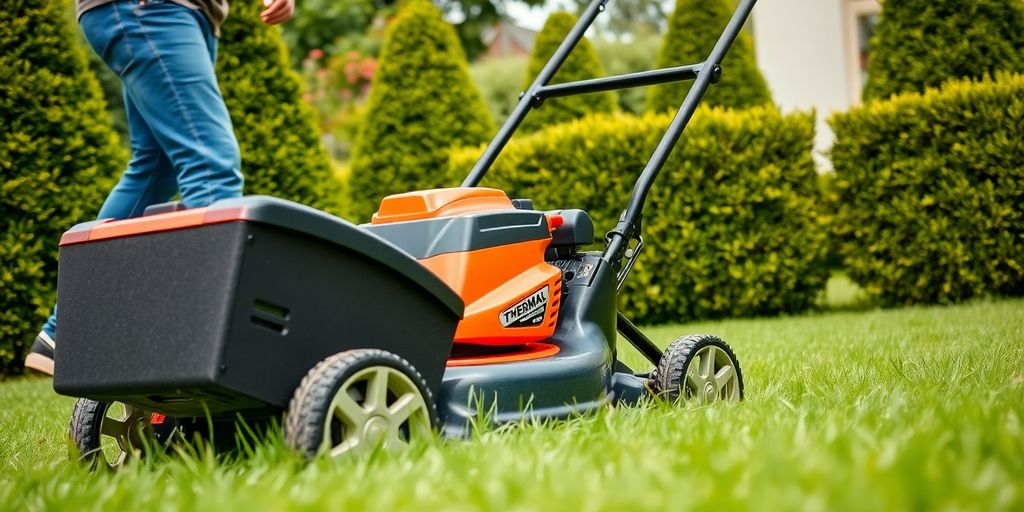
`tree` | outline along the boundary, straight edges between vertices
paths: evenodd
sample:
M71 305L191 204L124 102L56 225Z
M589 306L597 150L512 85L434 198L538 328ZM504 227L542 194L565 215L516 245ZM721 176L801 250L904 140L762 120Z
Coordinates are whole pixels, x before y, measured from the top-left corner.
M49 0L22 0L0 10L0 112L4 125L0 138L0 278L0 374L21 372L24 353L52 306L56 282L57 244L62 232L77 223L93 219L104 198L128 159L114 130L97 80L89 71L88 62L65 13L66 3Z
M232 3L232 16L223 24L217 70L220 83L240 146L246 194L266 194L284 198L334 213L340 213L343 201L338 180L334 175L328 156L320 141L314 111L302 100L301 82L297 74L290 68L286 51L278 28L265 26L259 19L258 11L263 8L261 0L249 0Z
M725 0L677 0L675 10L670 17L668 31L658 59L658 67L671 67L703 62L708 56L732 16L732 3ZM723 73L721 82L711 85L705 96L703 104L733 108L745 108L772 102L765 80L756 66L750 34L741 32L722 63ZM648 98L648 109L659 112L678 108L693 83L674 83L651 87Z
M329 52L339 46L344 46L344 40L362 37L371 27L376 19L387 18L404 3L399 0L304 0L296 3L296 18L284 26L285 37L297 65L312 49L323 49ZM465 51L472 61L487 48L482 40L482 33L506 16L505 7L510 0L439 0L435 3L443 12L446 20L453 20L456 32ZM533 6L543 5L544 0L513 0L518 3Z
M616 109L616 100L614 94L610 92L604 92L546 100L539 109L530 113L522 124L522 131L534 131L546 125L570 121L594 112L610 112ZM523 86L524 90L529 86L576 23L576 17L566 12L555 12L549 16L543 28L535 39ZM604 69L589 41L585 37L576 46L550 82L554 84L604 76Z
M378 67L370 93L366 116L353 153L351 184L354 212L357 219L367 219L383 197L389 194L443 185L449 150L452 146L475 145L485 141L493 133L493 124L481 94L471 82L464 54L453 28L444 21L439 10L427 1L415 0L403 6L387 32Z
M885 98L895 93L912 91L919 92L950 79L967 77L976 78L1000 70L1024 72L1024 2L1018 0L900 0L885 2L871 45L868 76L863 95L864 99Z

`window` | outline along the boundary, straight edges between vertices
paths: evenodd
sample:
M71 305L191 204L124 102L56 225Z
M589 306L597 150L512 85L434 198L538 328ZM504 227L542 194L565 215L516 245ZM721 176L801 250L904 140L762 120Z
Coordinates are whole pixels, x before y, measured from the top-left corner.
M844 18L846 30L846 62L848 89L849 98L852 104L860 104L863 87L867 78L867 67L870 56L870 40L875 31L881 7L877 0L844 0Z

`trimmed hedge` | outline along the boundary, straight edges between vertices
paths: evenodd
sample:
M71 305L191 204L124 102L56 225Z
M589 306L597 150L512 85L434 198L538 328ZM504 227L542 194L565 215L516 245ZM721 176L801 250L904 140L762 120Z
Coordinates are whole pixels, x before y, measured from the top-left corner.
M890 0L885 2L871 46L867 81L863 94L864 99L884 98L899 92L921 92L927 87L934 87L949 79L976 78L998 71L1024 72L1024 3L1020 0Z
M545 126L570 121L594 112L613 112L616 108L616 99L613 92L604 92L546 100L540 108L530 112L520 127L520 133L535 131ZM525 91L540 72L546 63L577 22L577 18L566 12L555 12L550 15L535 40L521 90ZM587 39L583 38L573 50L550 82L552 84L562 83L605 76L605 71L592 45Z
M1024 75L999 74L995 80L953 82L921 94L911 93L872 103L832 117L830 122L837 135L831 158L836 170L833 198L836 208L834 228L847 272L871 296L886 304L947 303L987 294L1024 295L1024 87Z
M4 120L0 140L0 283L0 374L20 373L25 353L53 304L56 283L57 245L60 235L73 224L93 219L114 179L127 160L110 120L99 84L89 70L84 50L78 46L63 2L48 0L23 0L0 8L0 76L0 119Z
M643 231L647 245L627 283L621 306L640 323L675 322L688 319L801 312L811 307L826 281L827 219L815 209L818 198L816 174L811 155L814 127L812 114L783 115L771 106L739 111L701 108L690 124L650 194L645 210ZM484 185L504 189L513 197L532 198L539 209L582 208L592 214L598 234L610 229L627 203L632 186L671 118L668 114L648 114L640 118L625 114L603 114L548 128L510 144L485 179ZM480 152L476 148L453 152L450 171L459 177Z
M378 68L371 90L366 114L353 154L349 186L352 196L352 213L358 220L368 220L382 198L390 194L436 187L444 184L446 162L451 147L481 143L493 134L493 124L482 96L471 82L464 53L453 28L443 20L438 8L426 1L416 0L403 6L386 33Z
M231 3L232 13L222 27L217 65L218 79L233 122L241 153L246 194L267 194L291 200L337 214L341 212L343 199L340 185L335 178L327 153L321 143L314 111L302 100L301 79L291 68L279 27L265 26L257 14L264 8L261 0L245 0Z
M669 20L669 27L657 63L659 68L693 64L703 62L707 58L732 15L734 2L726 0L677 0L675 9ZM754 56L752 39L748 33L742 31L722 63L723 74L721 82L710 86L702 103L709 106L721 106L731 108L744 108L771 103L772 99L765 81L756 64ZM650 87L648 99L648 110L656 112L673 111L678 109L693 83L685 82Z

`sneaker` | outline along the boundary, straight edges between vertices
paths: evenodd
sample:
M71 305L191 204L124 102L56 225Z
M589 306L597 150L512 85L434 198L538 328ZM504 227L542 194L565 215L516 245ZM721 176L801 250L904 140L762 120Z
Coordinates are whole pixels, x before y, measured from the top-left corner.
M53 376L54 371L54 360L55 342L45 331L41 331L34 340L29 353L25 360L25 367Z

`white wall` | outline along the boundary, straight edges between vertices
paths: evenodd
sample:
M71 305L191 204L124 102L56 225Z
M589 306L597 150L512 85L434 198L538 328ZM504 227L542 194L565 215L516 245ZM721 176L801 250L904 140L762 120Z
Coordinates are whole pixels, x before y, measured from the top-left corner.
M819 153L832 145L833 135L825 122L831 112L846 110L850 105L850 98L842 0L762 0L756 6L752 17L756 57L776 103L785 111L816 109L818 118L816 141L817 159L821 167L828 168L829 164Z

